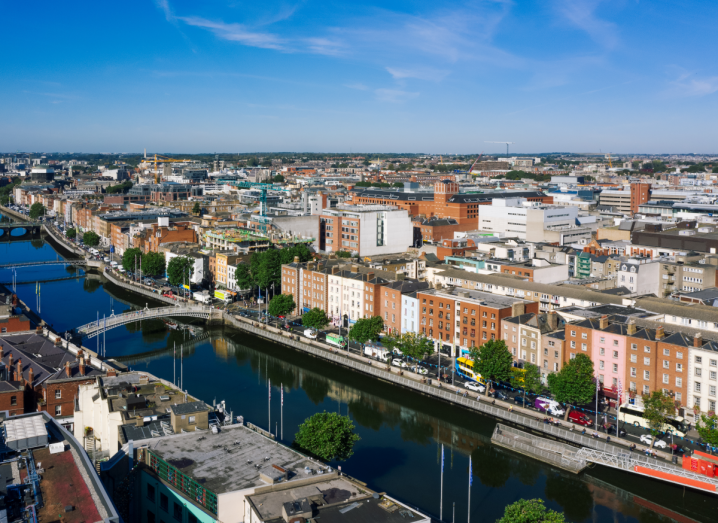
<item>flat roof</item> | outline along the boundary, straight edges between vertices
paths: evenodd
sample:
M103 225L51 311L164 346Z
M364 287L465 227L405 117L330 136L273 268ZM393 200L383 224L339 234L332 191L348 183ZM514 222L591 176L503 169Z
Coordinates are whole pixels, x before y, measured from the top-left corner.
M290 483L292 475L298 479L306 476L304 472L305 466L317 470L325 470L325 465L313 461L297 452L253 431L245 426L236 424L222 427L218 435L207 431L198 431L150 439L135 441L135 447L147 446L149 450L187 475L191 477L216 494L227 493L268 484L260 479L260 473L267 474L272 473L273 464L290 471Z

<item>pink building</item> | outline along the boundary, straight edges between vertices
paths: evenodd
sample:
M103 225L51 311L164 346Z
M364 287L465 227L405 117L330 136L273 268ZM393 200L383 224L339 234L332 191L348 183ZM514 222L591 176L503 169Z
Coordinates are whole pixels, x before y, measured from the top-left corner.
M594 363L594 372L606 390L618 384L619 378L623 383L625 389L626 357L626 326L621 324L612 324L610 325L601 325L602 329L592 330L592 351L591 358Z

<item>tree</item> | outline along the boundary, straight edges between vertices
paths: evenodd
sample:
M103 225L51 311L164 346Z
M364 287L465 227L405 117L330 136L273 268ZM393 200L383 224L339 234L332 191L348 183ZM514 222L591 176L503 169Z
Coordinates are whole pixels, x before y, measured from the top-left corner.
M278 174L274 177L273 182L276 183L284 183L285 181L284 175Z
M474 372L479 374L485 379L492 381L509 381L511 374L511 369L513 358L506 344L501 340L489 340L479 348L472 347L470 351L470 357L473 361L473 368ZM488 395L490 387L486 387L486 394Z
M354 433L354 425L350 417L328 412L321 413L317 413L304 421L295 435L295 445L301 449L325 461L343 461L352 456L354 444L362 438Z
M170 285L180 285L185 282L189 282L194 271L194 260L188 257L178 256L171 259L167 266L167 274Z
M77 233L76 229L72 228L66 230L66 237L70 239L72 239L76 238Z
M364 318L357 320L355 324L352 326L348 336L350 339L363 344L369 341L378 339L379 334L383 328L383 319L379 316L375 316L370 318Z
M303 326L314 329L318 330L323 328L327 326L330 321L325 311L319 308L315 307L307 312L302 316L302 322Z
M277 294L269 301L268 311L271 316L285 316L292 312L296 307L292 294Z
M351 253L346 251L340 250L341 251L336 251L335 255L339 258L351 258L352 256L352 254Z
M142 256L142 273L149 276L156 277L163 276L165 272L165 266L166 264L164 255L162 253L152 252L148 252Z
M42 203L37 202L32 204L30 208L29 217L33 220L45 215L46 209Z
M201 207L199 203L200 202L195 202L195 203L192 209L192 213L198 215L201 213Z
M644 405L644 417L648 422L651 433L656 437L667 421L668 416L673 416L676 410L675 401L672 397L660 390L657 390L642 396ZM651 448L655 441L654 437L651 443Z
M541 381L541 371L537 365L530 363L525 363L524 366L523 373L517 372L512 373L511 379L512 385L516 388L523 388L525 392L528 392L536 394L543 390L543 385Z
M100 241L100 237L93 231L88 231L83 234L83 242L86 246L93 247L99 245Z
M587 404L592 400L597 392L594 377L593 361L587 356L583 354L578 354L575 358L570 360L558 373L553 373L548 375L548 381L549 389L558 402L569 404ZM567 417L571 408L566 408L566 415Z
M696 422L696 429L700 435L704 442L712 446L718 446L718 417L714 411L711 411L706 414L700 414L700 420Z
M393 184L392 182L392 187L404 188L404 183L402 182L394 182Z
M239 289L244 290L252 289L256 284L252 276L249 264L245 263L239 263L235 271L235 280L236 284Z
M562 523L566 521L564 515L560 513L546 508L543 500L539 499L526 500L522 499L509 505L505 509L504 516L495 523Z
M123 254L121 263L123 268L127 271L133 272L137 269L139 269L142 258L142 253L141 249L137 248L131 248L126 250Z
M714 165L712 168L712 173L718 173L718 165Z
M398 335L394 334L389 334L382 339L382 343L389 349L398 348L405 355L417 360L423 359L426 353L432 354L434 348L434 344L431 340L420 334L409 332Z

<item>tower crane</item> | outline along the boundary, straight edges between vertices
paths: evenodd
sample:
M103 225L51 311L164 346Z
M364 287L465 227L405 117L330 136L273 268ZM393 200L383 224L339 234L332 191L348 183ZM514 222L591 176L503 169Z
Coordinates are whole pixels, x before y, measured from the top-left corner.
M483 150L482 152L470 167L468 171L468 172L470 175L474 167L480 160L483 155Z
M507 161L509 157L509 146L510 144L514 144L516 142L497 141L486 141L485 143L504 144L506 144L507 150Z
M154 163L155 179L155 183L159 182L158 181L158 174L157 170L158 166L158 163L173 163L190 162L193 160L185 159L176 159L167 157L162 155L155 154L147 159L150 163Z

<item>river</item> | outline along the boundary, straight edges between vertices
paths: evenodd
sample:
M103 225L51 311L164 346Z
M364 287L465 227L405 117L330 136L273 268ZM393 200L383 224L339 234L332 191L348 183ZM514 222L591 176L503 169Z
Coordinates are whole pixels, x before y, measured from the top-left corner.
M469 455L473 463L473 484L471 488L471 522L493 522L501 516L506 505L522 498L542 498L548 507L564 512L569 522L602 522L715 521L716 498L603 467L588 468L581 476L572 475L490 444L495 421L363 376L229 328L197 326L203 339L185 346L181 360L173 358L173 346L189 342L189 333L167 329L159 319L108 330L104 350L137 370L145 370L171 381L182 374L185 389L207 402L225 400L228 409L263 428L268 428L269 406L268 381L272 382L270 430L283 432L283 442L290 444L299 424L314 412L333 411L350 415L361 438L352 457L341 465L344 472L438 518L440 506L441 450L444 446L443 521L452 522L452 503L456 504L456 520L466 522L469 490ZM112 313L145 306L146 300L123 290L97 275L89 274L82 278L43 283L40 298L43 317L58 333ZM50 244L38 241L8 241L0 245L1 262L57 259L58 254ZM64 266L17 269L17 281L65 277L68 273ZM36 311L35 283L17 285L19 297ZM0 281L11 281L11 271L0 269ZM98 339L87 340L88 347L96 351ZM284 386L284 410L280 405L280 385ZM283 429L279 424L283 414Z

